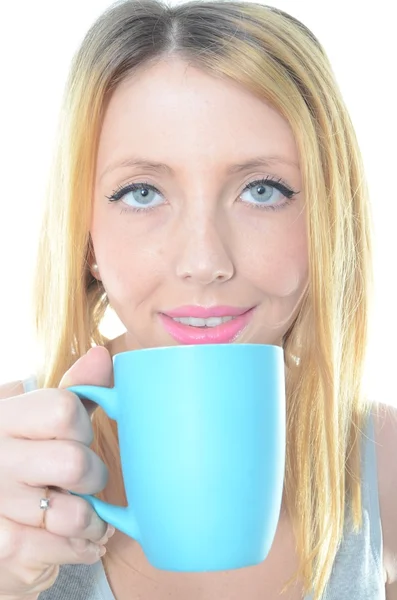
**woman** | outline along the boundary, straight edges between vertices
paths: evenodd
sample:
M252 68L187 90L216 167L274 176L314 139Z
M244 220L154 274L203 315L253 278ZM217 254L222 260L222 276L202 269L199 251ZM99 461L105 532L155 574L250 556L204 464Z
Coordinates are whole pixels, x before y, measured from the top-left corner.
M189 2L172 8L154 0L127 0L114 4L92 26L73 61L67 85L38 256L35 296L37 332L42 351L33 388L4 385L0 409L3 498L0 508L3 529L9 532L0 554L0 596L49 600L72 598L219 599L283 597L291 599L327 598L396 599L397 518L394 510L397 485L395 411L365 397L362 386L372 282L370 208L361 159L354 130L324 50L313 34L301 23L284 12L260 4L240 2ZM176 334L163 314L181 305L195 305L195 316L209 317L215 306L256 307L248 324L231 342L277 344L285 349L287 414L286 472L282 508L275 540L267 560L254 567L215 573L160 572L148 563L139 545L117 530L100 561L97 550L112 534L84 500L64 491L94 493L115 504L125 504L115 424L89 402L83 403L65 387L80 384L113 385L112 355L128 350L188 343L207 335L202 322L186 321ZM109 305L125 326L125 334L108 340L98 329Z

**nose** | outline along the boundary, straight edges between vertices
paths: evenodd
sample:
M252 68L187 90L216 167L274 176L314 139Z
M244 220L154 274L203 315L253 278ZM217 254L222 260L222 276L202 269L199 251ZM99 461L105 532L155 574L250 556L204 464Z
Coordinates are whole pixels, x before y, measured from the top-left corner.
M203 285L208 285L213 282L226 282L233 277L235 270L230 248L231 244L231 238L226 229L225 224L217 223L213 217L192 221L190 226L182 225L178 228L179 235L175 239L176 244L175 255L176 274L178 278L186 280Z

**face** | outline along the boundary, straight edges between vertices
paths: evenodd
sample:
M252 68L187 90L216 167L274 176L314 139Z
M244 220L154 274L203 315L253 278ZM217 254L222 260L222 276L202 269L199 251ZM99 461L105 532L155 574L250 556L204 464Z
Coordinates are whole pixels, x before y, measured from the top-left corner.
M260 343L281 345L283 336L297 314L309 279L304 201L297 148L289 125L273 108L234 82L214 78L177 59L160 62L121 83L112 96L105 114L98 152L91 234L98 271L92 273L102 281L112 307L125 327L124 350L191 343ZM217 316L234 316L233 309L250 312L219 326L202 327L204 322L179 323L164 314L186 305L197 308L220 307ZM267 162L243 167L237 165L267 157ZM131 163L142 159L154 163L165 163L163 167ZM189 307L183 316L200 316Z

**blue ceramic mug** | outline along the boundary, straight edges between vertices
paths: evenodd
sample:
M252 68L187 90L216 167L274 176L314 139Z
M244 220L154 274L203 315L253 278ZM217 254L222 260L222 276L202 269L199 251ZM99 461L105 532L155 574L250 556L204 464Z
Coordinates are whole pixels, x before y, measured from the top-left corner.
M281 509L285 461L285 378L283 349L279 346L255 344L205 344L150 348L120 353L113 356L114 388L86 385L72 386L67 389L100 405L110 418L117 421L122 471L128 507L114 506L89 495L78 494L89 502L101 518L138 542L150 563L158 569L192 572L226 570L256 565L266 558L273 542Z

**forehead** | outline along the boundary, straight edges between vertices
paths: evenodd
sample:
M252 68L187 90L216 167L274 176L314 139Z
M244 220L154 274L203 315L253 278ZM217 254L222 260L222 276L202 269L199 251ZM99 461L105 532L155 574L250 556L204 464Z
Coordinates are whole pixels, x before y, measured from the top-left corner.
M281 154L298 163L298 154L292 130L281 114L263 99L256 96L239 84L229 79L213 76L178 59L161 62L139 71L118 85L108 103L101 131L98 157L99 169L104 167L110 156L124 158L130 153L150 153L151 158L168 162L171 156L176 162L197 158L210 162L222 156L237 160L257 154Z

